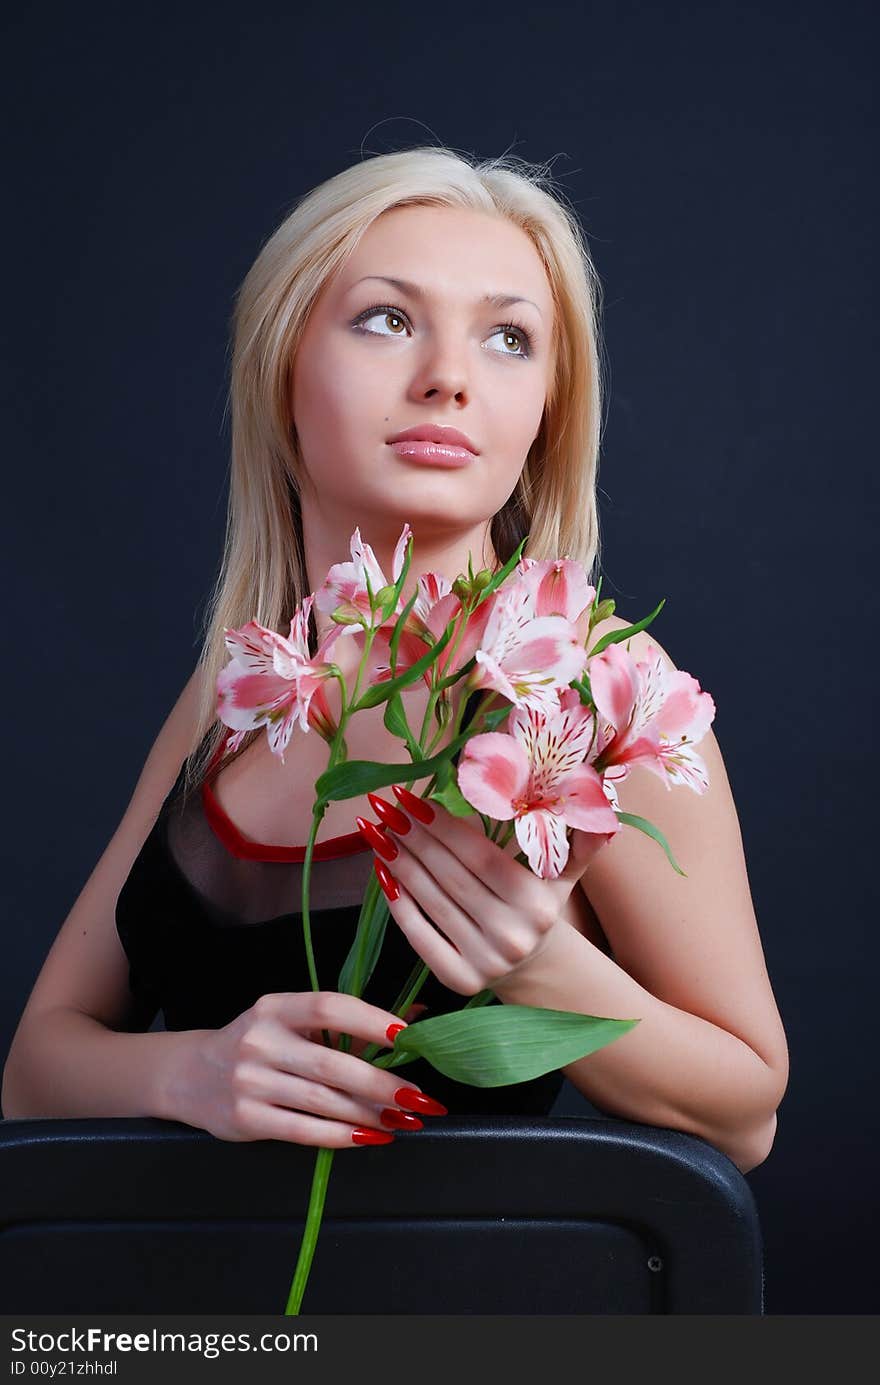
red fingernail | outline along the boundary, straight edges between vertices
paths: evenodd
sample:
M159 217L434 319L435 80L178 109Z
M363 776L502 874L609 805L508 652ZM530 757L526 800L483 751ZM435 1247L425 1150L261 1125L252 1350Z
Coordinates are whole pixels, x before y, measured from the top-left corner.
M356 822L361 834L372 848L387 860L393 860L399 853L398 848L394 842L389 838L374 824L360 817L356 817Z
M395 879L387 869L383 862L378 859L374 859L374 869L382 889L389 901L393 902L398 899L400 891Z
M373 1145L386 1144L394 1140L394 1134L384 1132L370 1129L365 1129L357 1128L352 1131L352 1141L359 1145Z
M386 1036L389 1042L393 1044L397 1034L408 1026L404 1023L393 1023L386 1029Z
M420 1092L408 1087L402 1087L394 1092L394 1100L401 1106L409 1110L416 1111L431 1115L443 1115L448 1114L447 1108L437 1101Z
M394 1129L410 1129L414 1130L424 1128L424 1123L415 1115L392 1108L384 1108L381 1113L381 1119L383 1123Z
M411 823L404 813L374 793L368 793L367 798L380 821L400 835L405 835L411 828Z
M400 785L394 784L391 788L403 806L414 818L426 825L434 821L435 813L425 800L418 797Z

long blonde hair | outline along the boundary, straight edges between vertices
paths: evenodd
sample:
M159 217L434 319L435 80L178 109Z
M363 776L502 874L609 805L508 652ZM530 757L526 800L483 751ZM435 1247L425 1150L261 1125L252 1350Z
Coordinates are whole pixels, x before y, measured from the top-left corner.
M502 564L529 533L524 557L567 556L581 561L594 582L600 546L596 497L603 389L599 330L600 284L576 215L553 187L550 169L507 155L476 162L448 148L428 146L379 155L345 169L303 196L261 249L236 296L232 320L231 405L231 471L224 553L203 621L196 739L184 766L186 789L201 783L212 757L230 732L216 716L216 678L229 657L222 634L253 619L286 635L294 612L308 593L299 499L302 465L290 410L290 371L311 306L330 277L342 267L368 226L383 212L409 204L464 208L507 218L529 235L541 257L552 289L556 318L555 366L541 424L515 489L491 523L492 545ZM241 754L261 730L246 735L235 754Z

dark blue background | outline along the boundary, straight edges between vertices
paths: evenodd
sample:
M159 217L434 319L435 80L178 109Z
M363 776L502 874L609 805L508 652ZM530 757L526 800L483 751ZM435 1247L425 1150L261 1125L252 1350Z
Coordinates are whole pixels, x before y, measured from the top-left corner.
M53 938L118 822L152 740L195 662L199 616L219 559L225 513L227 325L234 292L263 242L302 192L361 157L421 142L549 159L582 218L605 291L604 329L610 372L601 484L606 594L632 619L668 598L655 631L678 665L694 673L718 702L715 728L737 800L759 926L791 1049L791 1077L771 1158L749 1176L764 1225L768 1313L876 1313L877 1153L876 622L873 564L878 513L871 371L876 368L875 39L871 5L661 4L425 7L296 10L286 5L38 8L5 23L4 127L14 135L4 177L5 725L4 925L0 1057ZM585 1110L570 1086L559 1111Z

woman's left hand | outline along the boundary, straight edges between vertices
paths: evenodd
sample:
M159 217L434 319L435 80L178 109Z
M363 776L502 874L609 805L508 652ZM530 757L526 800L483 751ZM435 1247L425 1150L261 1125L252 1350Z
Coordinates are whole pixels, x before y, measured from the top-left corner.
M374 794L367 796L381 823L373 824L357 819L363 835L396 884L400 895L389 902L389 911L414 948L442 985L462 995L473 995L496 986L530 966L548 944L556 927L569 925L560 919L565 901L606 838L574 831L568 861L559 878L543 880L486 836L479 815L457 818L436 802L418 799L403 789L403 800L392 804ZM375 849L384 840L398 849L391 860L386 849Z

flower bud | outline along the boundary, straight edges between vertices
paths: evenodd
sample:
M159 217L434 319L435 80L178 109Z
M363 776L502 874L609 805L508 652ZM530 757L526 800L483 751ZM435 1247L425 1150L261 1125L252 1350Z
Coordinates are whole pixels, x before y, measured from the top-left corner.
M477 593L482 592L491 583L494 574L488 569L482 569L476 575L474 579L474 588Z
M388 606L389 610L393 609L393 605L396 597L396 587L393 585L386 585L381 588L374 595L374 604L376 608Z
M434 707L434 715L440 729L444 729L448 725L451 714L451 704L449 698L449 689L444 689L441 693Z
M592 618L591 624L596 625L613 614L615 609L615 601L612 599L604 599L598 603Z
M469 600L472 593L472 587L468 578L463 575L459 575L452 584L452 591L457 598L464 604Z
M340 606L331 613L331 619L336 623L342 625L364 625L364 617L360 615L352 615L345 612L344 608Z

